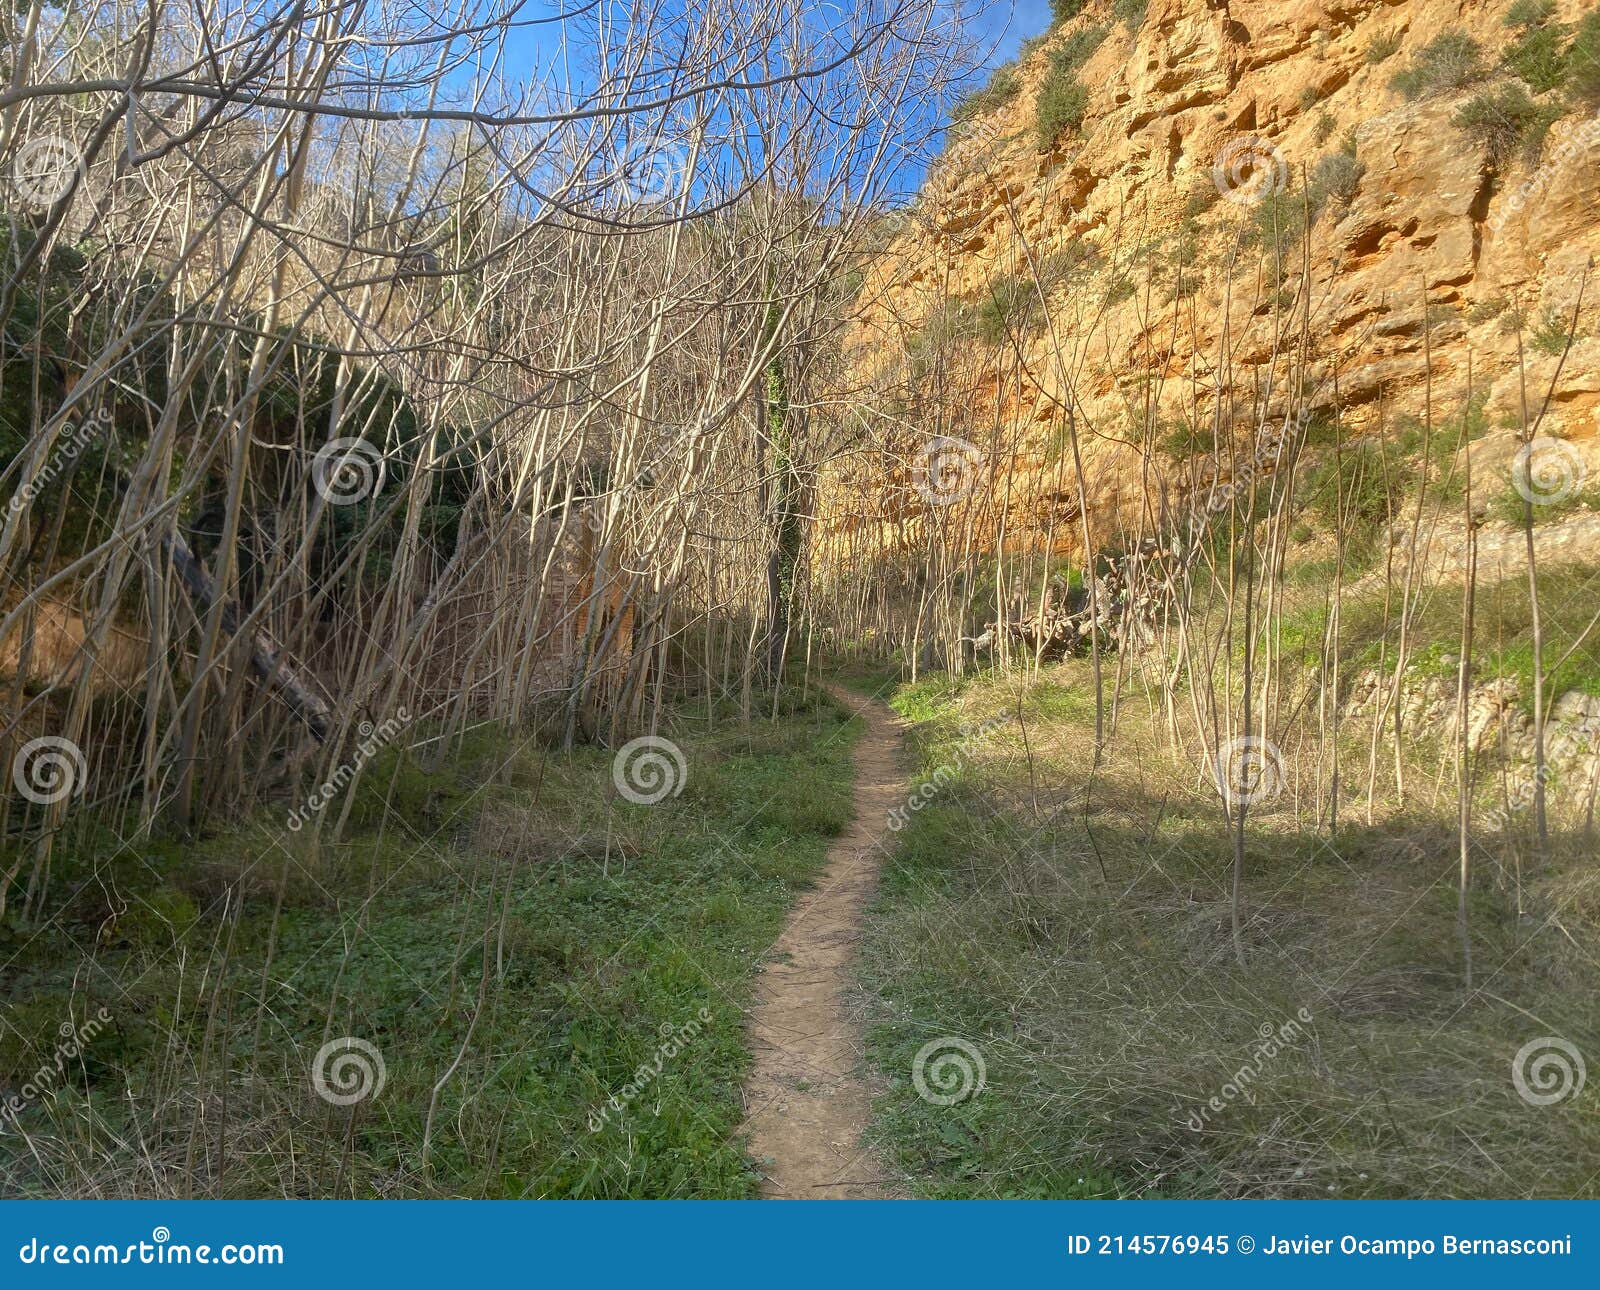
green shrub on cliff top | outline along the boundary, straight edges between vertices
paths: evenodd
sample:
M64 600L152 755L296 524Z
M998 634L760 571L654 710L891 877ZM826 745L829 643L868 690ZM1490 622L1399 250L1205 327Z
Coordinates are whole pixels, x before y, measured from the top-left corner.
M1540 26L1553 16L1556 8L1555 0L1516 0L1502 22L1508 27L1523 28Z
M1390 81L1390 87L1409 99L1418 99L1468 86L1483 75L1482 52L1479 43L1462 32L1453 29L1443 32L1418 51L1407 68L1395 74Z
M1069 35L1051 55L1051 66L1074 72L1084 65L1104 41L1109 33L1109 28L1103 25L1090 25L1081 28Z
M1535 91L1541 93L1559 87L1567 77L1567 61L1562 52L1566 32L1558 25L1533 28L1518 38L1504 56L1504 65Z
M997 68L986 85L966 95L958 101L952 111L952 120L956 123L964 123L996 110L1017 97L1023 87L1014 62L1009 62Z
M1112 9L1113 15L1131 32L1136 32L1142 27L1147 11L1147 0L1113 0Z
M1047 151L1053 147L1061 134L1069 128L1076 132L1080 128L1087 108L1088 92L1072 73L1052 68L1041 87L1037 98L1035 124L1036 140L1040 149Z
M1088 92L1076 75L1108 35L1108 28L1099 25L1085 27L1071 34L1051 53L1049 66L1036 101L1036 136L1040 150L1049 150L1066 129L1080 129L1087 108Z
M1543 108L1532 100L1521 85L1513 82L1498 90L1486 91L1473 97L1453 116L1453 123L1486 149L1490 164L1502 169L1518 147L1536 130L1540 139L1552 120L1551 109Z
M1600 107L1600 10L1587 15L1579 24L1576 35L1565 56L1566 72L1566 89L1570 97L1579 103L1591 107Z

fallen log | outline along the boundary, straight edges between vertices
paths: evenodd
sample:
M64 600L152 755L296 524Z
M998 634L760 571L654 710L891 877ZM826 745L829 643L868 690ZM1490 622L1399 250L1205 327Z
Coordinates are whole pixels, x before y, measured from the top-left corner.
M285 656L285 652L263 628L252 629L250 640L250 667L253 674L290 709L319 743L326 741L334 723L332 707L317 691L313 682L301 674ZM187 592L200 608L209 609L218 602L220 593L214 581L180 535L174 531L162 539L162 549L170 560ZM230 638L238 634L242 616L238 602L228 599L221 610L221 623L224 633Z

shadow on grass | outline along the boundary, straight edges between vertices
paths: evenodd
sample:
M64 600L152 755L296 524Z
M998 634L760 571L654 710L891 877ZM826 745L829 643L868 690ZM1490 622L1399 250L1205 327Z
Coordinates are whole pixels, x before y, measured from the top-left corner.
M1230 897L1232 844L1216 799L1149 745L1121 746L1088 789L1082 745L1038 754L1051 723L1034 727L1036 762L1031 781L1014 728L958 750L958 723L948 709L912 734L924 770L948 768L931 803L912 814L885 869L866 950L871 1059L890 1081L874 1130L922 1193L946 1196L1595 1196L1600 1185L1600 1125L1593 1086L1544 1106L1520 1096L1512 1065L1522 1049L1525 1080L1542 1040L1557 1038L1592 1060L1600 1050L1593 1000L1600 977L1600 879L1583 836L1559 834L1541 863L1492 838L1475 847L1469 905L1475 988L1465 989L1456 926L1457 839L1454 822L1421 810L1400 811L1372 826L1350 821L1332 838L1273 805L1254 812L1248 829L1243 879L1242 966L1234 960ZM946 1106L919 1095L913 1077L924 1046L953 1038L974 1046L986 1066L982 1093ZM963 712L975 717L994 695L969 694Z

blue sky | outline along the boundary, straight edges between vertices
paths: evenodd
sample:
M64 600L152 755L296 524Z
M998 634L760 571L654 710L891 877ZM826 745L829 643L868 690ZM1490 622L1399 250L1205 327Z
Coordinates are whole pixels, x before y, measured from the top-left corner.
M963 15L963 38L977 64L965 88L985 84L993 68L1015 56L1022 41L1047 29L1051 17L1049 0L944 0L950 12ZM511 81L539 80L541 71L559 59L563 34L581 44L592 20L592 0L525 0L516 11L516 27L507 40L511 57L502 71ZM913 113L892 170L895 205L908 200L920 185L927 164L942 147L943 129L952 101L940 103L930 100ZM560 20L562 10L586 15L573 24ZM816 13L827 15L830 5L818 3Z
M984 84L994 68L1015 57L1023 40L1043 32L1051 24L1050 0L997 0L986 5L980 0L953 0L966 15L967 33L983 62L970 78L972 88ZM925 163L909 161L897 170L897 187L902 189L902 198L909 198L920 185ZM943 125L949 104L937 108L938 124ZM942 133L929 142L936 152L942 144Z
M1018 47L1024 38L1040 33L1048 26L1050 19L1050 8L1048 0L1017 0L1014 4L997 3L990 6L975 19L975 31L996 44L996 51L989 63L991 67L1016 55Z
M1043 31L1050 22L1050 0L949 0L950 9L959 9L965 13L968 36L988 53L983 65L991 68L1015 56L1022 40ZM554 55L559 44L562 26L559 16L563 9L589 10L586 0L527 0L515 11L519 28L512 38L512 48L526 49L532 66L546 63Z

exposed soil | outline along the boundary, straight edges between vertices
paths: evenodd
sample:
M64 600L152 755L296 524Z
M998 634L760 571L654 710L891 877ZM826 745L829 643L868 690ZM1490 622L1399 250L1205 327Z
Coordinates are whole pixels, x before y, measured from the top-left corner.
M763 1177L762 1196L785 1199L884 1198L897 1194L880 1159L861 1142L871 1112L869 1091L859 1074L862 1056L861 1026L846 1010L852 962L860 941L865 909L878 877L890 808L904 797L898 758L901 732L886 705L833 688L835 697L862 717L867 727L854 751L854 821L831 846L816 888L800 897L757 984L757 1001L747 1024L755 1061L745 1089L750 1150Z

